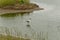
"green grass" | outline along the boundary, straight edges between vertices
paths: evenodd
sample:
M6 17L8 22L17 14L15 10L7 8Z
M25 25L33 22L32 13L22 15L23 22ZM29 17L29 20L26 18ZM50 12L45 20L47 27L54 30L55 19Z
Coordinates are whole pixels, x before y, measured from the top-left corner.
M0 7L2 7L8 5L14 5L16 2L16 0L0 0ZM18 3L21 3L19 4L24 3L29 3L29 0L18 0Z
M14 0L0 0L0 7L2 7L8 5L13 5L17 2Z
M19 0L20 5L22 3L28 3L26 4L30 3L30 0Z

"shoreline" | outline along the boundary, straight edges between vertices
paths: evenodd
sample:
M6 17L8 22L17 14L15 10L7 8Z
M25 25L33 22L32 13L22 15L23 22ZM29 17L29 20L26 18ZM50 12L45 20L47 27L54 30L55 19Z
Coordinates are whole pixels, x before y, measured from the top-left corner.
M0 16L1 14L12 13L28 13L39 10L43 10L43 8L38 8L27 10L15 10L3 9L0 8Z
M27 5L27 4L25 5L25 4L21 5L20 4L17 6L18 8L14 8L16 5L11 7L10 6L4 7L4 8L0 8L0 16L1 14L6 14L6 13L24 13L25 12L25 13L29 13L34 11L37 11L37 10L44 10L44 8L40 8L39 5L36 4L30 3L30 5L29 4ZM13 9L12 8L13 8Z

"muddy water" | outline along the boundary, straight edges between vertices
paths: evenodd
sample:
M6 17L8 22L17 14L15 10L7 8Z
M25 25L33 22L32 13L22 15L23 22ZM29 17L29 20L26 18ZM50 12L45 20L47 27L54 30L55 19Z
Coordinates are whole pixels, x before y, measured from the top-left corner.
M0 25L2 32L1 30L1 34L3 32L4 34L4 27L8 27L10 31L15 32L12 30L14 29L18 31L18 32L22 32L20 33L24 35L23 36L27 34L31 37L31 34L35 34L37 32L40 33L42 32L42 34L39 35L43 36L43 38L45 37L42 35L43 33L46 34L45 38L46 36L47 38L46 37L45 40L60 40L60 3L59 5L60 1L59 3L60 0L32 0L32 2L37 3L39 5L41 5L39 6L44 8L44 10L39 11L35 11L31 13L26 13L16 14L12 14L4 15L0 16ZM44 40L44 39L40 39L40 40ZM16 33L12 33L14 34ZM36 36L37 35L35 35L35 36ZM47 36L48 36L49 37L47 37ZM37 40L37 39L36 38L36 40Z

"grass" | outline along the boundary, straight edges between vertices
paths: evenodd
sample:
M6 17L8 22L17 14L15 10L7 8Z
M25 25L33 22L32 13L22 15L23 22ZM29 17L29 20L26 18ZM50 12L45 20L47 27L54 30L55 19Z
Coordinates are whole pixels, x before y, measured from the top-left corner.
M30 0L19 0L19 3L28 3L26 4L30 3Z
M14 0L0 0L0 7L2 7L8 5L13 5L17 2Z
M8 5L12 5L16 4L16 0L0 0L0 7L2 7ZM29 0L25 0L21 1L23 0L18 0L18 3L21 3L19 4L24 3L29 3L30 1Z

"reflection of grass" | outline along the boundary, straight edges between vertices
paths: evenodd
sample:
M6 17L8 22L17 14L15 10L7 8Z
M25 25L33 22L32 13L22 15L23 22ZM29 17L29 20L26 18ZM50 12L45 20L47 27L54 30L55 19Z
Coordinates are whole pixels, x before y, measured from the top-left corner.
M2 17L14 17L22 14L23 15L25 13L8 13L0 15Z
M0 15L2 17L14 17L18 14L2 14L4 15Z
M22 16L25 14L30 14L28 13L8 13L0 15L2 17L11 17Z

